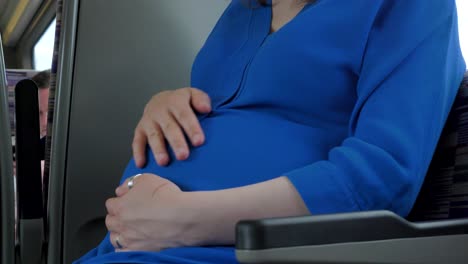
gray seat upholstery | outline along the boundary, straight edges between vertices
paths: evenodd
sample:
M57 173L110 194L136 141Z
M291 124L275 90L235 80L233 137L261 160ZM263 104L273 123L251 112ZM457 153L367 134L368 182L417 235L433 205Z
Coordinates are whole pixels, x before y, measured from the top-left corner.
M63 2L63 14L58 16L57 27L61 29L57 62L52 69L52 76L57 71L56 90L51 90L51 95L55 95L55 110L50 110L49 117L54 121L50 128L52 138L48 139L51 149L46 154L50 159L45 166L50 169L49 177L48 226L48 263L69 263L97 245L104 236L106 231L104 220L106 213L104 205L106 199L114 195L114 190L131 155L131 142L134 128L148 99L161 90L184 87L190 85L190 69L194 58L229 1L211 0L132 0L72 0ZM59 1L59 14L62 10Z
M468 241L468 125L468 73L466 73L440 139L420 194L408 219L404 219L390 212L384 211L277 219L254 221L245 221L238 224L236 245L238 259L243 263L372 263L376 264L385 263L445 263L456 264L468 263L468 252L466 248Z
M15 263L14 252L14 245L15 241L14 232L14 183L12 163L12 149L9 111L8 100L8 92L5 73L5 67L3 55L2 41L0 36L0 219L1 223L0 230L0 263L5 264Z

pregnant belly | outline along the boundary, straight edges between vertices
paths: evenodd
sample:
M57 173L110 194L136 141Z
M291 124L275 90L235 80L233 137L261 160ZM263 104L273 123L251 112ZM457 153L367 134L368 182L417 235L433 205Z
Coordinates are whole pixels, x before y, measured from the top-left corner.
M340 143L343 139L347 127L313 127L297 123L268 114L241 110L223 110L214 113L200 122L206 136L206 141L203 146L191 149L191 154L188 160L182 161L176 161L173 157L170 165L166 167L157 166L151 151L148 151L148 165L142 170L135 168L133 160L130 162L125 173L124 178L136 173L149 172L171 180L185 191L210 190L215 190L243 186L279 177L290 171L326 158L329 150Z

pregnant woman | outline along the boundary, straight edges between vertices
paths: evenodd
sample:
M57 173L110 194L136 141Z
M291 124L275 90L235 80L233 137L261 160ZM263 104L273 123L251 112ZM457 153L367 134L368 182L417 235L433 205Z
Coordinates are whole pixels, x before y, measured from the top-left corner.
M136 129L133 146L134 158L129 164L114 197L106 202L107 213L106 223L109 233L100 245L74 263L237 263L233 249L235 225L239 220L385 209L406 216L410 211L419 191L438 139L466 68L459 45L455 0L268 0L232 0L196 58L192 71L192 87L159 93L150 100Z

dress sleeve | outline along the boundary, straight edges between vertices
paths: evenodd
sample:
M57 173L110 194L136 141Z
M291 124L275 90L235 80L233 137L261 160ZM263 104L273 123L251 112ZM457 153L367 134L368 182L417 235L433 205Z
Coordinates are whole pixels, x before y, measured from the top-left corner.
M348 137L338 146L329 151L327 160L319 161L286 174L298 191L312 214L318 214L385 209L393 211L404 217L408 214L419 192L441 132L466 68L461 53L459 45L456 9L454 1L415 0L413 1L385 1L374 21L368 39L356 92L358 98L350 121Z

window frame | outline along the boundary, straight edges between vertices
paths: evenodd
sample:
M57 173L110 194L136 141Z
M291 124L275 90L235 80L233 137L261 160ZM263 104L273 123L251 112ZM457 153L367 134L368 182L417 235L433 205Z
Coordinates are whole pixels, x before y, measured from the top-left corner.
M49 26L52 21L56 18L56 0L45 0L38 11L26 30L23 34L18 43L16 47L16 53L20 55L17 58L18 63L17 64L19 68L26 69L32 69L34 65L33 63L34 57L34 47L45 32Z

